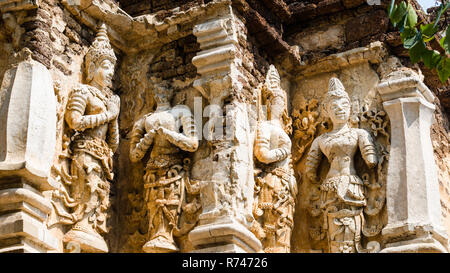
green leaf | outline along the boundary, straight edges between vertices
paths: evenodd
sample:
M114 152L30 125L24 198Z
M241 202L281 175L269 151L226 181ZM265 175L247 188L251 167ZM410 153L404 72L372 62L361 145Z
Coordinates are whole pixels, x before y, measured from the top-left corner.
M450 28L448 28L446 29L446 33L445 37L443 37L440 41L441 46L445 49L446 53L450 54Z
M450 62L449 58L443 57L437 66L436 68L438 73L439 78L442 83L445 83L449 77L450 75Z
M416 28L406 27L403 32L400 33L400 37L401 37L403 44L406 39L413 38L416 36L418 32Z
M416 35L405 39L403 43L405 49L410 49L416 45L419 41L423 43L422 36L420 32L417 32Z
M441 16L450 6L450 2L449 2L444 5L444 3L441 3L440 7L438 11L437 16L435 20L434 25L433 27L437 27L437 25Z
M422 34L423 37L425 42L427 42L431 41L434 37L434 36L438 30L438 27L434 27L434 24L428 24L424 25L420 25L421 30Z
M398 28L399 26L399 31L402 33L404 30L406 26L407 28L407 21L408 19L407 14L405 14L402 19L399 23Z
M400 4L396 5L396 7L392 14L390 18L393 23L398 23L403 20L408 10L407 7L407 5L403 0Z
M437 66L439 63L442 57L438 51L434 50L426 50L422 56L424 64L429 68L431 69Z
M425 50L426 50L425 43L421 40L414 45L414 47L410 48L409 51L410 59L412 63L416 63L420 61Z
M412 5L410 4L408 4L407 9L407 17L406 26L412 27L411 28L416 26L418 17Z
M445 36L441 38L439 42L440 42L441 47L445 49L444 44L445 39L446 37Z
M390 19L391 17L391 16L393 13L396 7L395 2L395 0L392 0L389 6L388 11L388 15Z

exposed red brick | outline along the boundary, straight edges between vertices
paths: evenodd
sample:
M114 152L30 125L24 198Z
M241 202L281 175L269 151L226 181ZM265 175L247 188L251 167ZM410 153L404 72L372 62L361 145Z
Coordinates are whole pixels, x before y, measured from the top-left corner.
M287 4L282 0L263 0L264 4L270 9L278 16L279 20L283 22L289 20L291 15L291 13Z
M323 15L328 14L335 13L344 9L344 7L341 2L340 0L324 0L320 2L319 2L317 6L317 15Z
M345 8L353 8L361 5L365 3L366 3L367 0L344 0L342 1Z
M346 23L345 28L347 42L353 42L359 40L368 36L377 34L378 33L384 33L387 31L389 24L389 18L384 10L376 10L376 11L366 14L360 16L350 20Z
M290 23L298 21L305 21L313 18L317 16L317 5L315 4L309 4L297 3L297 2L290 5L289 4L289 8L291 12L291 20L288 22Z

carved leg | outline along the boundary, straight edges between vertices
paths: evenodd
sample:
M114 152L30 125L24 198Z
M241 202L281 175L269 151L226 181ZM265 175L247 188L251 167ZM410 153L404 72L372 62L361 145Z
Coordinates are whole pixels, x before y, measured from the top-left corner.
M108 248L104 238L98 233L97 224L99 219L106 232L106 215L101 215L101 199L99 195L100 185L109 182L103 180L102 169L100 163L91 157L85 154L80 154L74 161L72 167L78 178L72 188L75 194L80 200L80 204L74 213L76 218L81 218L72 228L71 230L64 235L63 241L66 243L73 242L79 244L81 251L86 252L108 252ZM109 199L109 196L104 197Z
M143 250L148 253L166 253L180 251L173 239L173 230L177 221L177 214L178 200L172 200L168 199L172 191L169 186L168 188L159 187L161 188L152 189L149 207L151 229L149 229L150 234L150 240L143 246ZM153 214L152 210L156 210L156 214Z

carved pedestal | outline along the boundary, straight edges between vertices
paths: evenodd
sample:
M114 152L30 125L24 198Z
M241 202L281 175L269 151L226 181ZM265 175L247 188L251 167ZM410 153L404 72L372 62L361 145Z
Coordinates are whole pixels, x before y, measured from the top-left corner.
M389 116L391 124L391 143L387 182L387 201L388 223L382 232L387 247L380 252L447 252L447 236L442 225L439 189L436 168L433 155L433 149L430 137L430 128L435 108L433 104L434 96L415 73L406 74L398 71L391 74L377 87L384 101L383 105Z
M50 201L44 198L40 191L45 187L44 184L37 184L20 177L17 176L13 177L6 177L0 178L0 253L9 252L21 252L44 253L58 249L58 240L49 233L45 223L51 210L51 206Z
M51 210L51 203L43 197L42 192L51 188L47 181L54 155L56 138L56 100L53 93L53 87L50 73L42 64L32 61L23 61L5 73L0 92L0 252L46 252L58 249L58 242L49 232L46 227L46 220Z

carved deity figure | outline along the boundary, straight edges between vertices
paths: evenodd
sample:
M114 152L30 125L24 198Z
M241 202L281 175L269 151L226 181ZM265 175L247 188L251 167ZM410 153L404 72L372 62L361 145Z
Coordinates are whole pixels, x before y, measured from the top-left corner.
M193 227L193 220L179 228L181 212L183 211L189 214L195 213L200 207L199 201L195 198L189 202L188 197L199 192L198 184L191 183L189 179L190 160L184 157L183 151L190 152L196 151L198 147L198 141L196 128L191 111L186 105L170 106L172 91L166 84L158 84L154 90L154 95L157 106L155 111L145 115L134 124L130 146L130 158L132 162L139 162L150 149L148 161L145 168L144 183L144 200L147 205L149 220L149 240L143 247L144 252L171 252L180 251L174 240L174 235L178 236L185 234L187 230Z
M254 207L254 213L255 219L252 230L261 241L265 252L268 253L286 253L290 252L290 241L293 224L293 217L295 205L295 198L297 194L297 186L291 162L291 141L289 135L293 129L291 127L292 123L287 111L287 96L280 84L280 77L275 67L271 65L267 75L265 84L262 89L262 103L266 105L268 109L268 120L258 122L254 151L258 164L262 170L256 177L256 191L257 195Z
M306 160L306 176L314 183L318 183L317 170L324 154L331 166L324 180L320 185L320 207L323 211L324 219L323 229L327 231L329 252L336 253L364 252L361 246L361 232L364 225L363 209L367 204L363 180L357 175L354 164L354 157L359 147L362 156L368 167L373 169L377 164L377 157L374 143L369 133L365 129L350 128L348 124L350 116L351 104L349 97L342 84L337 78L332 78L329 83L329 89L323 102L323 110L325 115L331 119L333 127L331 131L321 135L314 140L312 144Z
M109 206L110 182L113 178L112 157L119 143L119 135L118 118L120 107L120 98L111 91L115 64L117 60L108 38L105 25L102 25L93 43L85 56L85 61L87 84L81 84L71 91L66 109L65 118L68 127L74 131L71 144L70 175L69 191L61 193L65 205L72 208L73 212L69 215L60 215L67 218L64 223L73 225L70 231L65 234L64 241L68 242L73 241L81 244L81 248L87 251L108 251L107 245L101 235L107 232L106 224L107 216L106 212Z

